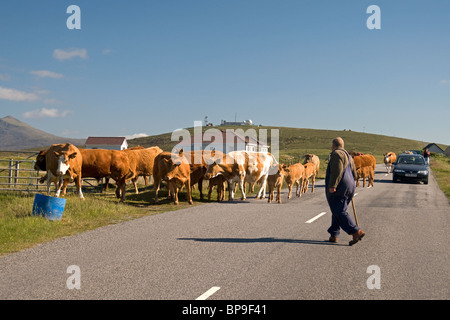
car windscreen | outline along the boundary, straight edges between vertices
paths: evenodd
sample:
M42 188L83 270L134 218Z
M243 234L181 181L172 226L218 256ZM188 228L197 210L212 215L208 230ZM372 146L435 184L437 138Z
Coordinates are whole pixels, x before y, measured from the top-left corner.
M425 164L424 161L425 160L421 157L413 157L409 156L407 157L399 157L398 162L398 164L408 164L423 165Z

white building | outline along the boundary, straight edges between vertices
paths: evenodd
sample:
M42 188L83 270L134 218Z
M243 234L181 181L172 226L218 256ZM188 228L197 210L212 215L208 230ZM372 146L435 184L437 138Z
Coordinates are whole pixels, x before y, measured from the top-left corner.
M199 150L216 150L225 153L233 151L242 151L263 152L267 153L269 148L268 145L251 136L244 136L232 130L213 130L215 131L208 130L203 134L193 135L189 141L183 141L175 146L179 149L183 149L192 151Z

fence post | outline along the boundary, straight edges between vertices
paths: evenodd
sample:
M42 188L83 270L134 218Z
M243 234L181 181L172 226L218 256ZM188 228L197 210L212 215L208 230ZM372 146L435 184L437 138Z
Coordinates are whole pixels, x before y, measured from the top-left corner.
M13 163L13 159L10 159L9 162L8 178L8 184L11 185L12 183L12 171Z
M18 182L19 166L19 162L20 164L19 160L17 160L15 166L15 172L14 177L15 175L14 182L14 187L16 187L16 185Z

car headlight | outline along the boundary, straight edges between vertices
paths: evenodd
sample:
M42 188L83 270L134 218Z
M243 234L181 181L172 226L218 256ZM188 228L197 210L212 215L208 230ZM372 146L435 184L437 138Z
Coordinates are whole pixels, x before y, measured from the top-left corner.
M405 173L405 170L399 169L394 169L394 172L399 173Z
M419 173L417 174L421 174L426 175L428 174L428 170L421 170L417 172Z

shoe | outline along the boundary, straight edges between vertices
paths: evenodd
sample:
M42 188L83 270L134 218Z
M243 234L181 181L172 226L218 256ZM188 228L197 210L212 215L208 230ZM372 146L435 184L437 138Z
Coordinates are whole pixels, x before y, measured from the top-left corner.
M353 238L353 240L349 242L350 247L351 246L355 244L359 241L363 239L362 238L366 235L365 234L362 230L358 230L358 231L352 234Z
M338 242L338 238L336 237L330 236L329 240L328 241L333 243L337 243Z

